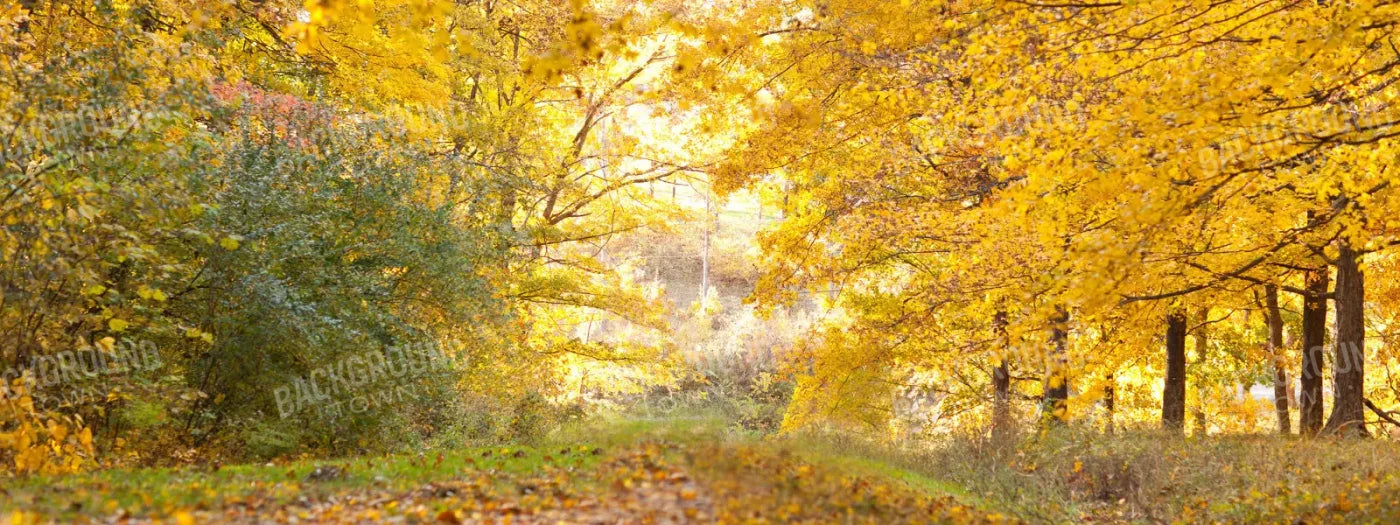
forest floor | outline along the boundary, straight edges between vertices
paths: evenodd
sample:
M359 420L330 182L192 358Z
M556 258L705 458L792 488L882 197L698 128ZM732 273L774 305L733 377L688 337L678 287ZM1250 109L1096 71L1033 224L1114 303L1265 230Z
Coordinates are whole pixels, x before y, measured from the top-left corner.
M0 511L13 522L138 523L972 523L1143 523L1202 522L1385 523L1400 519L1400 451L1388 440L1346 443L1258 436L1192 439L1068 434L1034 437L1007 448L992 449L970 442L939 450L890 449L855 438L804 436L764 440L703 418L667 420L599 420L534 446L480 447L334 460L310 460L207 468L110 470L65 477L34 477L0 485Z
M798 522L819 523L995 523L1016 521L966 505L930 480L835 455L809 456L782 445L718 434L707 423L626 421L572 444L471 448L429 453L202 468L110 470L65 477L35 477L0 487L0 507L12 522L141 523L692 523Z

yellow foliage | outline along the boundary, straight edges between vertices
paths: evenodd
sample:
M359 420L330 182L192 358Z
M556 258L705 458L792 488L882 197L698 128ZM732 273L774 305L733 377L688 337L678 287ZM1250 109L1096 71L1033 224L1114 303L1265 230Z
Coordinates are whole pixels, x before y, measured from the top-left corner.
M90 464L94 456L91 430L78 418L46 412L36 407L24 378L15 380L0 398L0 460L5 462L5 471L14 474L60 474L78 472Z

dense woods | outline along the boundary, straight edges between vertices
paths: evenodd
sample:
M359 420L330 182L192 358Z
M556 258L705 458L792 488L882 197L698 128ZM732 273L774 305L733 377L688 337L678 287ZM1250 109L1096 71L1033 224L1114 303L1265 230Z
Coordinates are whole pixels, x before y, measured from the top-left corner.
M156 466L215 469L224 464L437 453L436 468L477 447L557 445L580 448L608 432L579 429L702 414L759 442L817 435L900 455L930 475L981 491L1006 470L1062 463L1064 497L1118 502L1110 520L1189 520L1220 509L1140 501L1152 468L1203 474L1211 462L1191 462L1180 440L1219 439L1242 465L1291 447L1339 453L1338 466L1317 479L1371 475L1379 515L1392 517L1400 483L1384 463L1400 433L1400 5L1374 1L19 0L0 5L0 462L4 480L34 480ZM762 485L763 470L712 459L663 468L666 447L608 459L597 468L657 469L678 521L738 520L745 496L722 483ZM1001 521L975 500L953 505L879 490L871 521ZM793 505L861 506L834 495L850 480L815 475ZM1304 505L1216 517L1224 522L1286 519ZM1087 515L1034 514L1008 502L1006 520L1072 521ZM1114 471L1121 454L1184 462ZM699 499L685 469L722 469ZM758 449L719 452L810 473ZM957 463L957 454L995 458L990 472ZM1243 452L1228 442L1281 435ZM934 508L918 518L877 509ZM1333 500L1326 512L1371 511Z

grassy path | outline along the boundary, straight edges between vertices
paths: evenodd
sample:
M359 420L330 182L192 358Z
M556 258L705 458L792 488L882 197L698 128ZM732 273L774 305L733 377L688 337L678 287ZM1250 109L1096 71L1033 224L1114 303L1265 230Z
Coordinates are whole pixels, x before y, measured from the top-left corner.
M728 436L701 425L624 422L581 433L590 436L534 447L475 448L381 457L222 467L216 470L170 469L117 470L58 478L19 480L2 489L4 513L16 522L167 523L769 523L989 523L1005 521L960 503L933 480L872 461L825 452L809 455L782 446Z

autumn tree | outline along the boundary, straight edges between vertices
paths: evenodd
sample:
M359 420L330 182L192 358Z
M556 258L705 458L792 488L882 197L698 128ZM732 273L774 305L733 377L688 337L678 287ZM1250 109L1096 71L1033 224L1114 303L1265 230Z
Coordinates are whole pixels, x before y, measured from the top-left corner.
M1050 320L1057 306L1069 306L1073 319L1096 319L1132 303L1154 303L1211 293L1233 303L1249 305L1249 287L1282 280L1287 269L1312 264L1320 248L1337 260L1338 250L1376 250L1388 242L1389 230L1374 214L1356 212L1389 200L1384 169L1367 161L1385 155L1395 120L1385 94L1391 90L1392 56L1364 43L1385 37L1392 6L1324 4L1050 4L955 2L885 5L876 8L847 2L757 5L742 12L738 22L718 22L704 28L711 46L733 50L695 68L695 75L715 84L714 105L746 101L757 129L746 133L721 171L733 186L777 172L812 194L803 207L770 234L772 280L757 297L782 298L785 287L846 282L850 297L876 291L893 305L898 298L920 297L925 305L970 304L954 297L965 291L1010 286L1018 303L1038 305L1034 319ZM928 266L887 274L886 262L903 261L869 249L890 244L892 239L957 240L925 257L937 261L935 291L887 275L919 275ZM883 245L860 241L869 211L886 194L901 200L899 214L915 221L878 232ZM1034 268L1049 280L1045 287L987 274L986 268ZM1351 346L1365 305L1359 293L1337 320ZM980 340L973 332L920 355L954 370L973 362L935 357L943 351ZM980 318L987 327L992 310L977 306L941 308L927 319ZM903 349L921 333L947 334L947 322L894 325L910 335L893 340ZM913 359L912 355L831 349L854 366L868 366L866 359ZM1364 388L1339 388L1346 400L1338 417L1350 421ZM805 256L819 246L840 263L820 265ZM1344 373L1338 385L1352 385L1358 380ZM981 179L977 191L959 185ZM911 233L936 226L938 234Z

